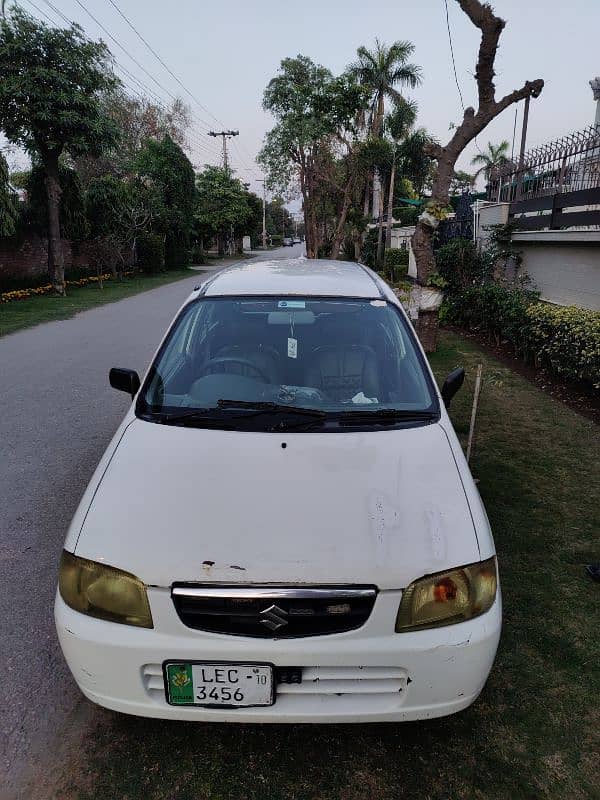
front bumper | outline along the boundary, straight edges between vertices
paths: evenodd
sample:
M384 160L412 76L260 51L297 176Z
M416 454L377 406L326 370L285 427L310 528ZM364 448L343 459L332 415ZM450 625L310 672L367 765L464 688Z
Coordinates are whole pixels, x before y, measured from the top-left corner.
M400 591L380 591L370 618L362 628L345 633L296 639L266 640L213 634L189 629L178 619L168 590L152 588L148 591L155 629L142 629L93 619L68 608L57 593L55 608L55 621L62 650L73 675L83 694L94 702L112 710L147 717L181 720L254 723L353 722L405 721L438 717L455 713L469 706L481 692L493 663L501 630L501 603L500 592L490 611L474 620L442 628L398 634L392 630L401 595ZM302 667L303 679L300 685L278 684L275 704L267 707L232 709L171 706L166 701L161 667L166 660L190 660L264 662L280 667Z

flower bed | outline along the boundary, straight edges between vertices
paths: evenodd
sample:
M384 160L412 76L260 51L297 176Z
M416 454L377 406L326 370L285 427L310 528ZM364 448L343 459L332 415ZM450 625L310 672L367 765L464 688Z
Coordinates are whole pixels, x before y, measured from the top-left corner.
M53 287L50 283L41 286L30 288L25 288L8 291L0 294L0 303L7 303L19 300L28 299L37 296L51 294L53 291ZM113 273L105 273L99 276L93 275L73 280L65 280L66 287L82 287L91 284L114 279ZM126 272L122 275L129 275L133 272Z

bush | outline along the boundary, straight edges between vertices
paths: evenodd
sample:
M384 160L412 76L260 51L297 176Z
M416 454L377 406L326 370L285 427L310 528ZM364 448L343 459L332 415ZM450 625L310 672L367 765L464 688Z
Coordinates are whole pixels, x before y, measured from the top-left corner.
M372 269L375 269L376 263L378 233L376 228L372 228L368 230L363 243L361 251L361 261Z
M137 266L146 273L154 273L163 269L164 263L164 239L161 235L149 233L143 233L138 236L136 243L137 259Z
M600 313L573 306L561 307L539 302L539 293L516 286L508 287L497 283L490 283L480 286L473 286L459 292L447 295L439 319L489 333L497 342L507 341L526 359L549 370L554 375L571 380L579 380L599 390L600 386Z
M583 309L575 306L565 307L554 306L543 303L536 303L528 308L526 314L528 319L527 334L527 347L530 355L538 365L546 367L554 373L571 380L580 380L592 384L596 389L600 389L600 312Z
M480 284L488 279L491 268L491 259L486 254L478 252L476 245L472 240L457 238L438 249L436 253L436 267L440 275L448 281L448 291L461 291L474 284Z
M385 251L385 272L393 282L406 277L408 273L408 269L409 253L408 249L392 248Z
M443 319L487 332L494 338L498 345L502 339L508 341L520 352L525 354L526 348L525 336L528 323L527 309L538 300L539 293L516 286L506 286L496 283L488 283L480 286L471 286L461 292L450 293L446 299L443 314Z
M416 225L421 211L420 207L410 206L405 206L393 209L393 215L395 220L399 221L401 225L406 227Z
M272 234L270 237L271 245L277 247L282 245L283 239L282 235L276 234Z

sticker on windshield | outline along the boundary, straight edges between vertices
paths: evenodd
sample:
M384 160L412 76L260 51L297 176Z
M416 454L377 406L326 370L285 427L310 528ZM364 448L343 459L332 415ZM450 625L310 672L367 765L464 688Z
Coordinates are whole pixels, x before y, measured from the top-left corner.
M283 300L278 302L278 308L291 309L305 309L306 305L306 301L287 300Z
M287 354L289 358L297 359L297 340L294 338L288 337L288 345Z
M387 305L386 301L382 300L372 300L371 302L370 300L370 305L376 307L384 307Z

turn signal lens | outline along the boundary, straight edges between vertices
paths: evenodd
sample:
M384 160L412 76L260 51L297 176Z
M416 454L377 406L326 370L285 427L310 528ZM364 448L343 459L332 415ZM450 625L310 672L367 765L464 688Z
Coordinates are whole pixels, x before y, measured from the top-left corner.
M145 585L133 575L110 566L75 556L67 551L63 551L59 573L59 591L64 602L73 609L93 617L119 623L148 628L152 628L153 624Z
M397 617L395 631L399 632L444 626L464 621L480 615L489 610L495 600L497 588L497 576L496 557L487 560L422 578L410 584L403 593Z

